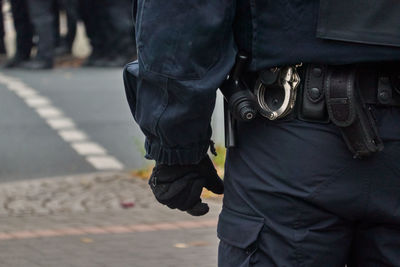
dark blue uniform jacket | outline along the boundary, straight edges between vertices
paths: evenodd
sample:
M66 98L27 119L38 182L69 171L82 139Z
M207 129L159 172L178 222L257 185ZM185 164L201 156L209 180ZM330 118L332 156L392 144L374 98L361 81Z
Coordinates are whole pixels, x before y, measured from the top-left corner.
M400 60L400 44L383 45L378 42L367 44L364 39L357 42L344 38L324 38L324 30L321 25L326 26L326 21L318 22L320 0L138 0L136 14L136 27L138 54L138 61L128 64L124 72L124 78L127 97L134 118L146 136L146 157L167 164L182 164L197 163L209 149L211 133L210 121L216 98L216 90L226 77L234 63L235 55L238 49L246 50L252 57L249 71L255 71L274 66L297 63L317 63L340 64L360 62ZM385 6L376 4L373 10L377 10L362 24L368 28L368 23L376 26L377 19L376 14L385 14ZM372 1L356 0L347 0L352 2L367 3ZM382 0L375 3L387 3L392 0ZM375 16L375 20L369 20Z

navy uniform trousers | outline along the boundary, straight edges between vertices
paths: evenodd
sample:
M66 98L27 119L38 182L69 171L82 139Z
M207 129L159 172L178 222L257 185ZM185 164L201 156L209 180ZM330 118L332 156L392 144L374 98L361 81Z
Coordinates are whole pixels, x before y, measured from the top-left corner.
M400 109L389 107L374 107L381 136L385 143L384 151L370 158L362 160L354 159L345 144L337 127L331 124L309 123L297 120L274 122L259 118L255 122L238 124L238 141L240 148L230 149L227 154L224 203L218 227L218 235L221 240L219 250L219 267L229 267L262 266L295 267L299 266L310 267L365 267L400 266Z

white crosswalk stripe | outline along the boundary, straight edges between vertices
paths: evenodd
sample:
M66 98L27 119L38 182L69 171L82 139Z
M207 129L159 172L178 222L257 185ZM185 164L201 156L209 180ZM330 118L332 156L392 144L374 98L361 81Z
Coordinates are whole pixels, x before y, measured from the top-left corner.
M6 86L9 91L13 92L23 100L26 104L37 112L39 116L43 118L50 127L55 130L65 142L69 143L72 148L80 155L85 156L86 161L99 170L122 170L125 166L114 157L109 155L106 149L99 144L92 142L86 133L78 129L74 121L64 115L63 111L53 106L49 99L41 95L34 89L30 87L16 78L10 77L0 73L0 82Z

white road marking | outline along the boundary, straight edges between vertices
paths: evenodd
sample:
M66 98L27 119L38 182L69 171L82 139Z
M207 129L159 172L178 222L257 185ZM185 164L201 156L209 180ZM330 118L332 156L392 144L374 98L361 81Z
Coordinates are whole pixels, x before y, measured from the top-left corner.
M114 157L109 156L105 148L98 144L90 141L90 139L86 133L78 129L77 128L73 120L63 115L63 111L55 107L54 107L49 99L41 95L35 90L16 78L4 75L0 73L0 82L7 86L7 89L13 92L26 102L28 106L36 110L39 115L46 120L47 124L57 132L63 140L70 144L73 149L79 154L85 156L85 159L95 168L99 170L120 170L124 169L123 164Z
M25 89L23 90L19 90L14 92L20 97L23 98L29 98L38 94L37 93L35 90L31 89Z
M34 108L36 108L46 106L50 106L51 104L50 100L44 97L38 96L34 96L36 97L28 98L24 99L26 104L31 107Z
M70 129L75 127L75 124L71 119L67 118L58 118L56 119L47 119L46 121L50 126L52 128L55 130L68 129L66 128Z
M122 170L124 167L118 160L113 157L109 156L91 156L86 158L88 162L89 162L98 169L103 170L111 170L109 169L118 170Z
M57 118L63 116L63 114L59 109L49 106L45 107L41 107L36 109L36 111L41 117L46 119L47 118Z
M57 133L67 142L71 142L84 141L88 139L87 135L83 132L78 130L61 130Z
M81 155L87 156L88 155L104 155L106 154L106 150L98 144L90 142L85 142L83 143L72 143L71 146Z
M31 89L31 88L20 82L16 82L14 83L9 83L8 87L9 89L10 90L15 92L18 91L24 90Z

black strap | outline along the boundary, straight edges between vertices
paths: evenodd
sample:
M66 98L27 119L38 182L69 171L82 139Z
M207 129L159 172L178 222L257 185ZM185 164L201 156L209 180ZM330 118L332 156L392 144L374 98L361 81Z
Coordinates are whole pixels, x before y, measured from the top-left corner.
M365 103L356 82L356 71L354 67L341 67L331 67L326 80L326 90L325 94L328 113L332 122L340 128L345 141L351 152L358 158L370 156L377 152L383 150L383 142L379 136L375 121L369 108Z

